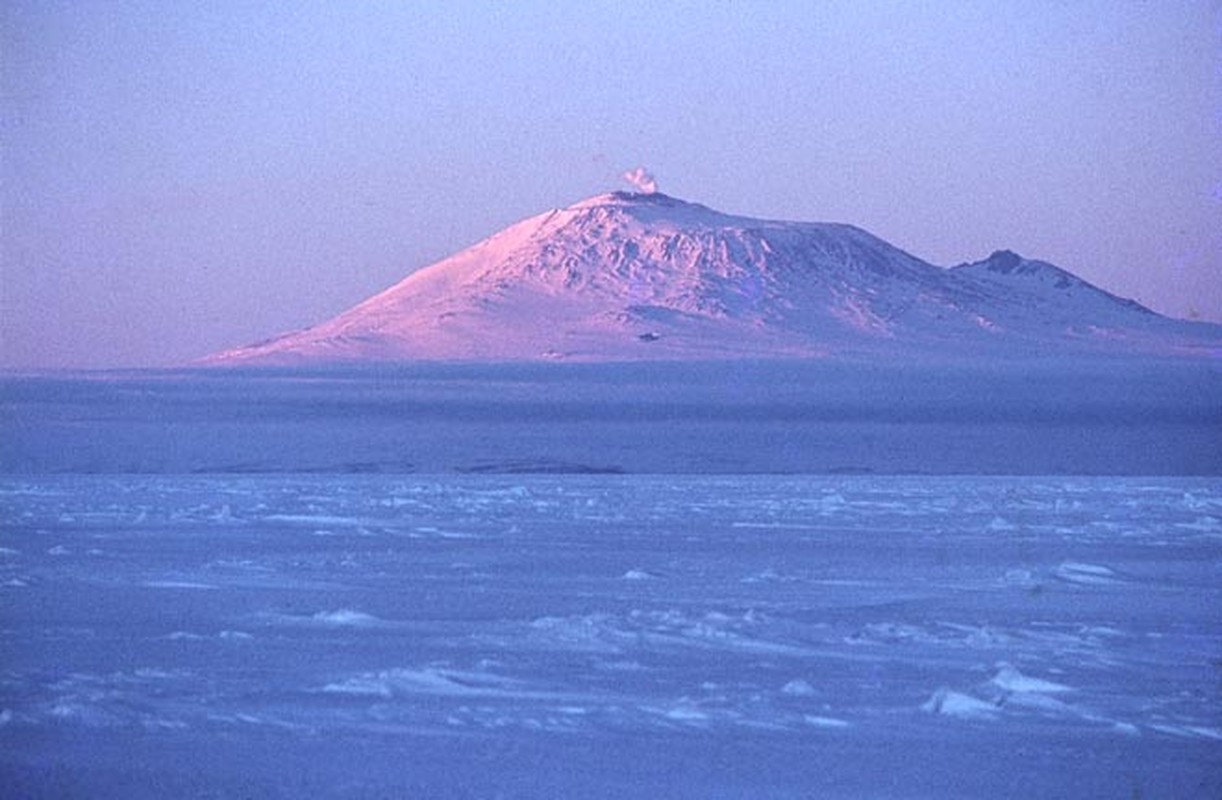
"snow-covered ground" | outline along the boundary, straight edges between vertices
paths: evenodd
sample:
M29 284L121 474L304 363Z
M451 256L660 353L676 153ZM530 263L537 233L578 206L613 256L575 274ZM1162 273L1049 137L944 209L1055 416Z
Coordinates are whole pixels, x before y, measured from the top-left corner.
M0 792L13 797L685 798L1222 797L1222 374L1212 363L1127 360L932 364L881 362L568 365L426 365L348 370L99 373L0 378Z
M5 476L0 482L0 784L10 797L565 797L939 797L1220 797L1222 788L1222 489L1216 478L536 475L190 475Z

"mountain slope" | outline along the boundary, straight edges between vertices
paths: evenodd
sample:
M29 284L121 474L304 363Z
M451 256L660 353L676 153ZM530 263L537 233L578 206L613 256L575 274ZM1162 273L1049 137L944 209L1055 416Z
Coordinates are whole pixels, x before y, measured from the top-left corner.
M837 353L934 352L953 355L1055 348L1195 352L1219 346L1222 327L1175 322L1096 288L1056 267L1000 251L985 261L946 270L925 262L852 225L767 221L729 215L660 194L611 193L527 219L413 275L321 325L209 357L209 364L273 364L421 360L529 360L562 358L579 360L704 359L759 357L818 357Z

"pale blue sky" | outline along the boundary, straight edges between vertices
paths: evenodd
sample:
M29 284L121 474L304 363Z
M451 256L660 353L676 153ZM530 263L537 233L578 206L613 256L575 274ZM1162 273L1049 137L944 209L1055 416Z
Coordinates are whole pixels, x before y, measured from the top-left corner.
M0 7L2 190L0 301L0 367L167 365L320 321L424 266L521 218L619 187L623 170L645 164L664 192L737 214L854 223L931 262L947 266L1005 248L1062 265L1094 283L1173 315L1222 320L1222 5L1216 2L726 2L666 3L82 2L9 0Z

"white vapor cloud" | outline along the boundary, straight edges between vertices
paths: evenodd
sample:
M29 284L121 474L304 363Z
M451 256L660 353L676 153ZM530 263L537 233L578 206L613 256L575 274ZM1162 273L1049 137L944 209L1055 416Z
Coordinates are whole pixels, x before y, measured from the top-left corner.
M647 194L652 194L658 191L658 187L657 182L654 176L642 166L639 166L623 173L622 178L629 183L640 192Z

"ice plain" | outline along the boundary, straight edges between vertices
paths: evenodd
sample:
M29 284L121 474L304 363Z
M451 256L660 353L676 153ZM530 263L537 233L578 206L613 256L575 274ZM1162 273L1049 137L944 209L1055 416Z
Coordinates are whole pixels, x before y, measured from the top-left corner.
M785 366L424 368L393 373L157 374L10 377L4 381L0 460L0 776L9 797L1215 797L1222 793L1222 512L1217 372L1207 365L1098 364L1017 371Z
M338 369L234 369L0 376L0 473L413 473L604 472L688 474L845 473L1181 475L1222 474L1222 368L1207 359L1097 359L1086 360L1014 359L921 363L910 360L645 362L622 364L427 364Z

